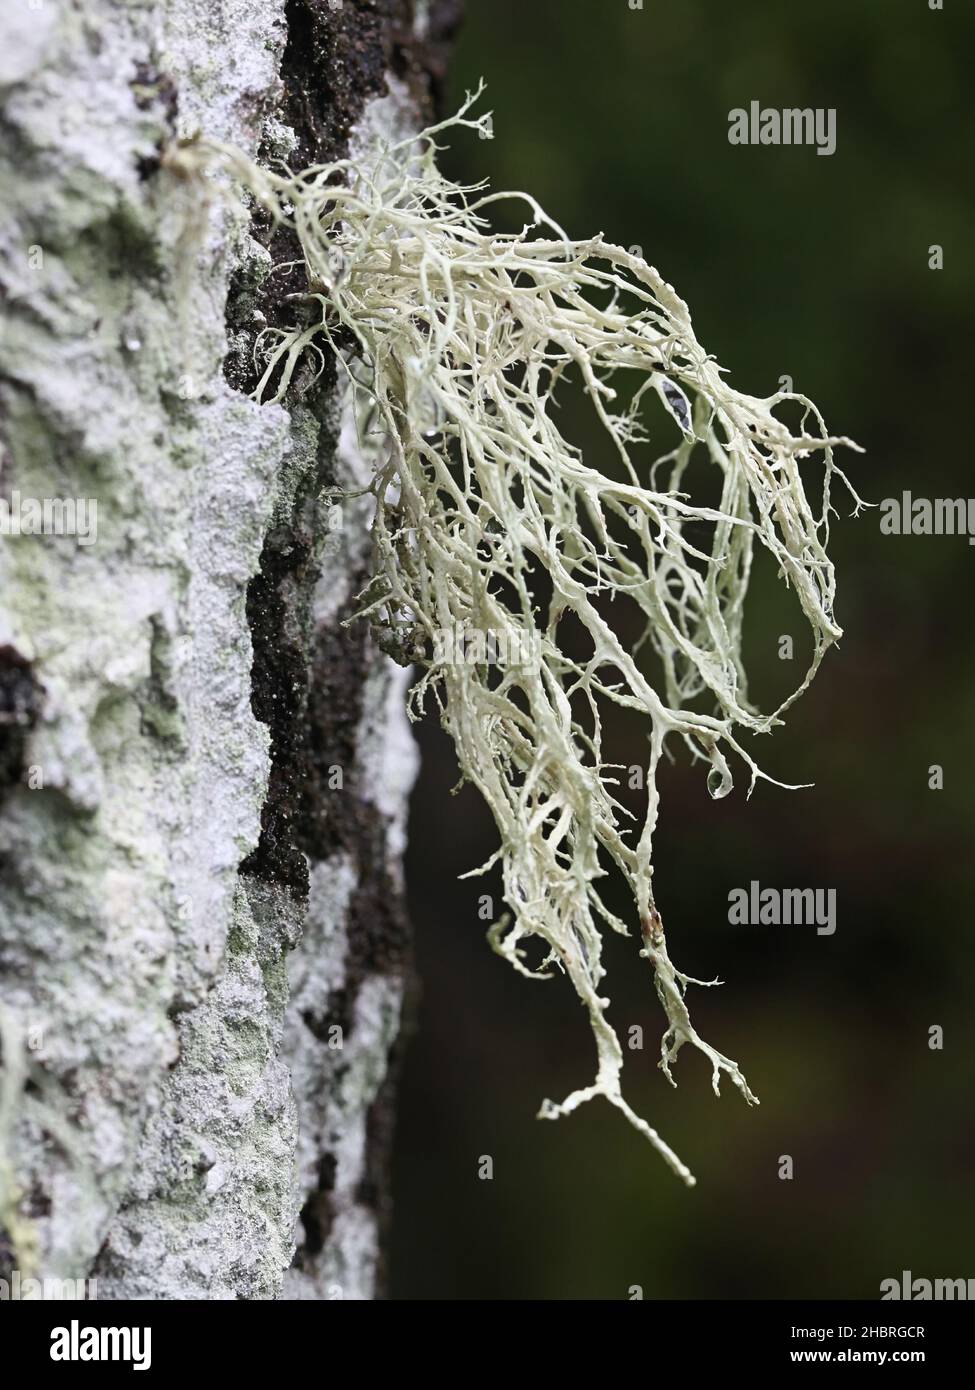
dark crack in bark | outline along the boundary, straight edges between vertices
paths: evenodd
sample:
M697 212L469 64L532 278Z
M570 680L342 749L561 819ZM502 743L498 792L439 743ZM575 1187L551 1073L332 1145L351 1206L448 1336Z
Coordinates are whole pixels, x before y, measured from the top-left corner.
M328 627L312 632L311 605L321 566L315 540L317 497L334 479L335 448L327 405L336 387L335 364L329 360L311 395L298 402L300 382L288 401L293 411L311 408L319 431L311 463L305 462L289 508L267 535L259 571L249 587L247 609L254 650L252 708L271 733L271 771L259 845L242 866L242 872L285 887L300 903L308 899L308 861L328 861L341 851L355 866L357 884L347 910L348 951L342 986L330 995L325 1019L310 1015L303 1021L322 1046L332 1024L353 1030L357 993L367 976L390 973L412 990L411 940L401 885L391 872L385 816L357 787L357 741L366 682L380 656L364 623L342 628L343 610ZM421 113L432 114L441 99L449 46L462 12L461 0L437 0L429 6L425 31L418 34L411 0L349 0L337 11L325 0L287 0L288 37L281 69L283 97L276 116L294 130L297 142L290 161L295 168L345 157L351 130L369 100L384 93L388 71L407 84ZM269 253L271 269L242 265L228 300L229 355L224 369L231 386L249 392L257 382L252 360L255 325L292 326L296 308L289 296L307 289L304 276L292 235L257 215L251 232ZM368 1112L365 1172L355 1196L374 1213L381 1233L389 1218L389 1165L401 1037L391 1048L386 1077ZM322 1250L332 1228L336 1154L327 1148L320 1154L316 1186L303 1205L295 1265L305 1269ZM346 774L343 796L329 792L329 772L337 764ZM367 575L354 576L350 592L360 589ZM338 1065L325 1084L335 1084L342 1068Z

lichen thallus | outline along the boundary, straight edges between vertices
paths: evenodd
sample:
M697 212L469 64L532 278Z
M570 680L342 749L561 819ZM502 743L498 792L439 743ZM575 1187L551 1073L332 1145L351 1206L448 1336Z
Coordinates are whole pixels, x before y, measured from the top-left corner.
M729 755L769 782L737 735L769 732L810 683L827 648L842 634L833 616L834 570L828 556L831 484L838 479L862 505L832 456L836 445L813 402L792 391L757 399L733 389L696 339L686 303L643 258L597 237L572 241L529 196L452 183L437 167L438 135L462 126L490 136L490 115L470 115L479 91L451 119L363 158L292 171L260 168L235 149L198 140L173 148L166 162L183 176L220 167L295 234L309 284L290 330L267 329L256 342L257 401L275 403L308 384L331 347L349 384L372 458L374 574L359 607L394 654L421 667L408 707L416 719L429 695L454 742L463 779L477 786L496 821L501 846L476 875L500 864L508 913L488 932L493 949L533 980L564 971L588 1011L597 1051L596 1080L539 1113L553 1119L600 1095L621 1111L689 1185L695 1180L683 1162L622 1097L622 1051L600 995L602 931L630 934L597 887L612 865L626 880L666 1021L659 1062L666 1076L685 1042L708 1056L715 1094L725 1073L749 1103L758 1103L737 1064L704 1042L691 1024L684 993L693 980L672 965L652 887L652 840L658 812L657 770L669 739L708 764L708 791L723 798L733 786ZM769 553L812 629L812 656L798 688L770 715L748 700L740 639L755 543ZM650 723L645 808L639 818L617 797L619 767L603 760L603 716L612 706L641 712ZM587 395L613 464L602 471L561 433L555 408L571 373ZM476 630L511 638L504 648L523 653L530 632L534 660L493 663L437 659L437 633ZM670 417L658 425L680 435L654 458L645 408L651 387ZM520 201L530 216L520 232L496 232L486 214L501 199ZM692 454L711 463L716 505L694 501L687 488ZM634 649L612 617L625 599L640 613L644 634ZM814 455L822 487L815 512L807 496L799 464ZM652 683L637 655L644 644L656 654L660 677ZM541 966L527 965L523 942L539 938L546 951ZM544 568L551 595L541 606L532 578ZM782 406L799 419L793 430L780 417Z

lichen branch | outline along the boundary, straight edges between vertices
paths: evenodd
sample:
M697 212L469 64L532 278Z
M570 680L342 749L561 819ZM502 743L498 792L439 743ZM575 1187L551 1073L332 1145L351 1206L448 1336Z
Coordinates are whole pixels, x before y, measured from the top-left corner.
M812 401L791 391L759 399L734 390L696 338L687 305L649 263L599 236L574 242L529 197L451 183L437 168L437 135L460 126L490 135L489 116L471 117L474 94L456 117L358 167L346 160L293 173L260 170L226 147L198 145L173 157L229 168L299 241L309 284L293 331L268 330L259 341L259 401L278 402L320 370L322 347L333 348L361 404L362 429L385 439L385 458L373 481L375 574L360 603L387 648L423 669L409 701L414 718L431 696L454 742L463 778L478 788L497 822L507 918L489 933L493 947L525 975L546 977L560 966L588 1010L599 1059L595 1082L541 1113L554 1118L599 1095L623 1112L687 1182L690 1172L621 1098L622 1053L600 993L602 931L629 931L604 902L599 883L613 865L627 880L668 1024L660 1058L665 1075L685 1042L701 1050L712 1063L714 1090L725 1072L751 1104L756 1101L737 1065L704 1042L689 1022L682 976L669 959L652 890L652 838L658 810L657 770L666 743L676 739L707 766L711 797L729 793L735 757L750 770L749 792L764 774L737 735L769 732L812 679L827 648L842 634L833 614L835 578L827 552L833 483L847 481L833 459L836 445ZM800 685L774 712L764 715L749 701L741 648L744 605L756 546L768 551L813 632L812 657ZM641 825L616 796L617 778L603 754L603 719L613 707L640 711L650 723L647 805ZM606 456L599 468L562 433L557 407L567 380L580 382L605 438ZM494 634L502 656L467 661L443 645L444 633ZM518 233L498 233L485 214L501 199L521 201L529 220ZM713 505L691 498L688 481L691 458L709 460L716 483ZM644 634L635 646L623 639L623 607L638 614ZM546 956L539 971L525 965L522 942L540 939ZM815 508L803 481L812 459L822 479ZM648 675L643 648L656 655L660 679ZM801 417L795 431L780 418L785 405Z

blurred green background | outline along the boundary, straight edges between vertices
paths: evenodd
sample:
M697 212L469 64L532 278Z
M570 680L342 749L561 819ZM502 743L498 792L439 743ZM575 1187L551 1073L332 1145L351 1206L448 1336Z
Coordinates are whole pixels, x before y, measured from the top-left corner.
M672 1091L655 1065L662 1018L636 939L608 943L606 991L617 1031L641 1024L646 1050L627 1053L627 1096L696 1171L698 1187L688 1192L619 1115L598 1101L555 1125L535 1122L538 1103L590 1081L595 1062L586 1018L565 980L526 982L488 950L476 899L497 885L456 879L494 850L493 828L472 789L449 799L456 772L449 743L430 719L421 729L424 767L413 804L408 870L421 988L400 1091L389 1294L397 1298L626 1298L633 1284L648 1298L877 1298L885 1276L975 1277L973 1045L975 839L972 834L975 550L961 537L881 536L877 510L849 521L845 504L832 541L845 637L784 727L755 750L772 776L817 786L795 793L762 784L746 802L744 776L724 803L707 798L704 774L681 761L665 773L654 882L674 958L687 973L727 981L721 990L693 992L692 1015L703 1036L740 1062L763 1105L750 1111L732 1087L715 1100L705 1059L684 1049ZM748 393L772 394L784 372L819 404L831 429L855 437L868 452L841 458L864 498L974 496L967 411L972 389L972 105L966 98L975 38L975 8L955 0L933 13L925 0L827 0L787 6L764 0L646 0L640 12L621 0L469 0L447 99L452 108L483 74L494 113L494 143L458 136L446 164L455 177L530 190L570 234L638 245L691 306L698 337ZM839 928L828 938L807 927L729 927L728 891L754 878L764 886L836 888ZM728 111L755 98L765 107L837 107L837 152L728 145ZM783 688L778 635L803 633L793 598L764 571L752 596L746 643L757 696ZM620 722L614 748L626 764L644 759L644 730ZM928 790L930 765L944 766L944 790ZM494 1180L477 1179L479 1156L493 1156ZM928 269L930 245L944 246L944 270ZM795 1179L779 1180L781 1154L793 1156ZM931 1026L944 1027L943 1051L928 1048Z

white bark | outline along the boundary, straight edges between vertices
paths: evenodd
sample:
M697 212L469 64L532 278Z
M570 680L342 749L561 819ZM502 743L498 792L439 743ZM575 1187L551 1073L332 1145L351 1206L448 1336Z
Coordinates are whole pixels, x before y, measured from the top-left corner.
M203 202L157 163L174 128L236 143L250 154L294 144L281 118L284 0L39 0L5 0L0 37L0 207L4 325L0 345L0 498L95 498L98 542L82 547L72 536L0 536L0 1270L98 1281L98 1296L180 1298L370 1297L375 1289L380 1204L369 1176L369 1111L381 1089L396 1036L407 968L400 921L375 907L396 898L414 751L401 714L400 674L359 635L339 629L367 560L366 504L345 505L340 532L322 526L321 480L347 483L367 470L348 424L335 447L341 403L321 390L295 408L258 407L224 378L228 292L235 276L238 345L249 346L269 259L232 196ZM358 136L420 118L412 98L394 83L394 96L365 99ZM263 557L281 570L247 597ZM263 814L269 824L278 860L258 848ZM284 690L255 688L271 672Z

